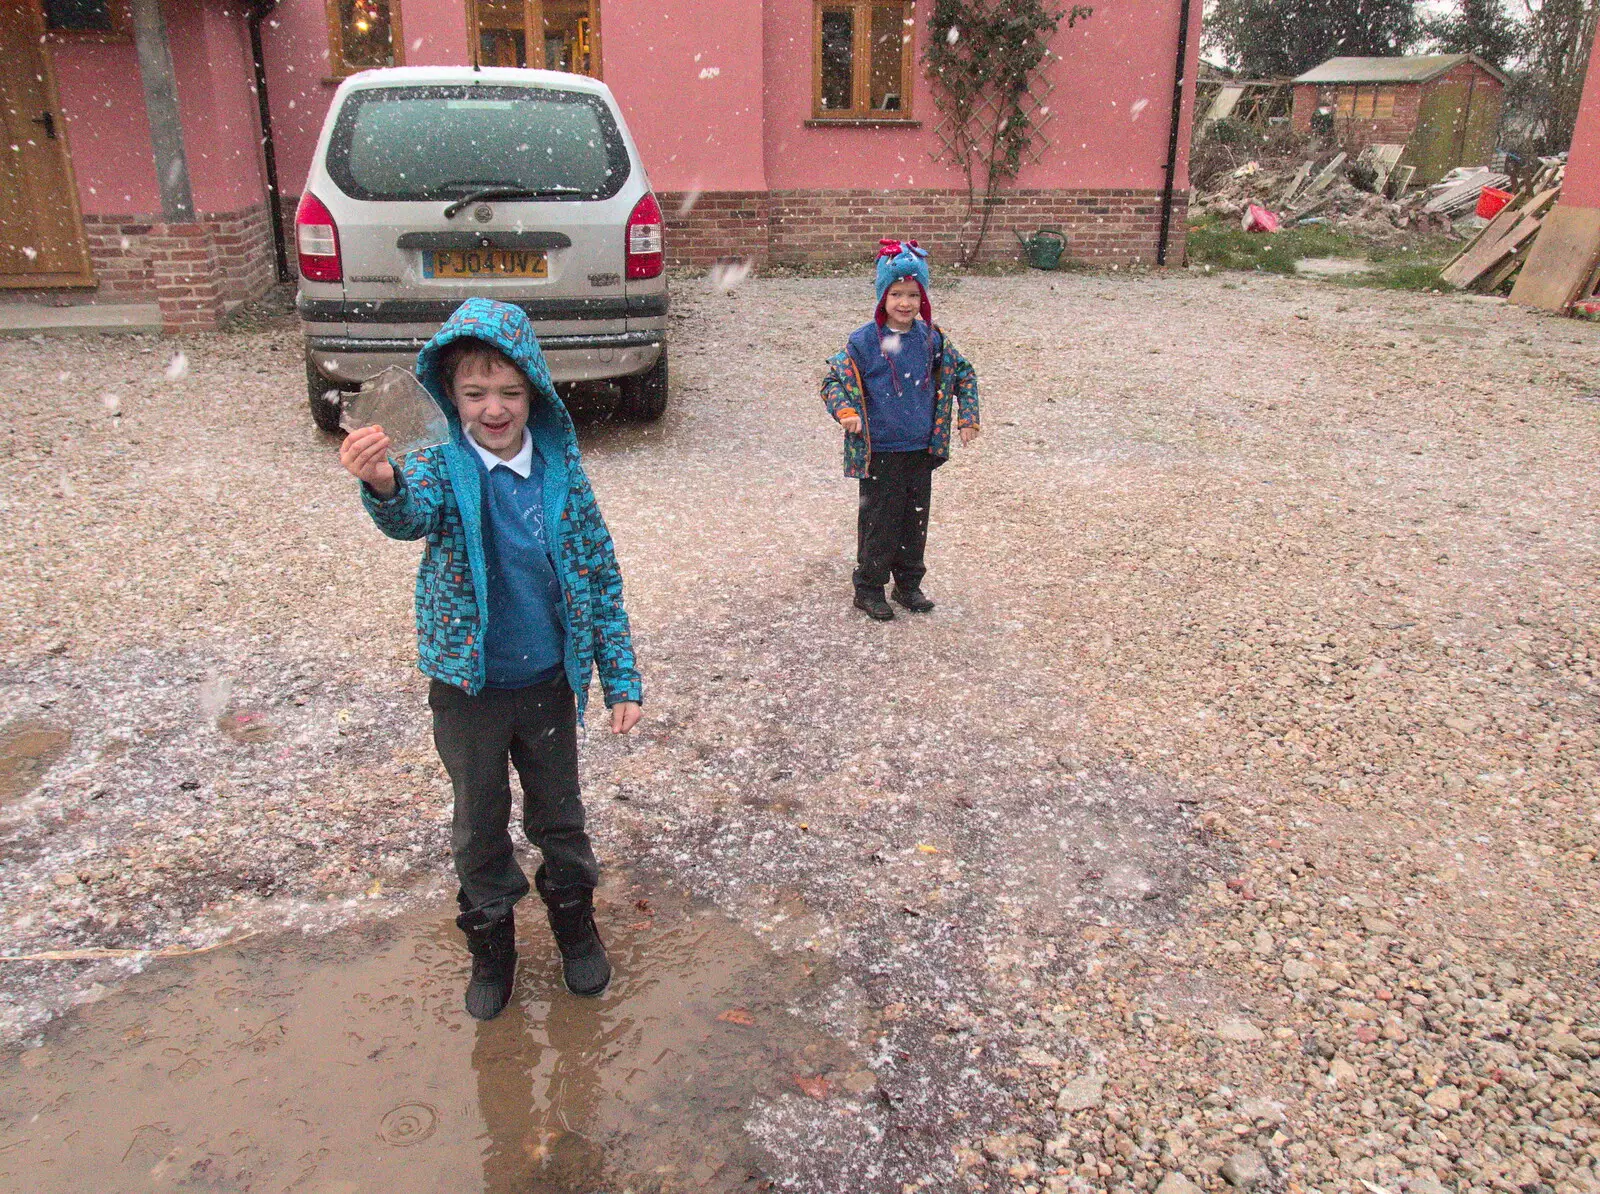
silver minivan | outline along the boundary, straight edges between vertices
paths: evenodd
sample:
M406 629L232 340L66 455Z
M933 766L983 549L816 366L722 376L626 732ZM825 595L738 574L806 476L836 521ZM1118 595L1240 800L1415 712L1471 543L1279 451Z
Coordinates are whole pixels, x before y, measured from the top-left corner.
M660 417L667 402L666 286L661 210L614 98L603 83L575 74L509 68L429 67L371 70L345 79L332 99L295 219L300 280L297 304L304 337L309 403L316 425L332 432L339 425L341 396L389 365L413 366L418 351L463 299L480 295L517 304L531 317L555 382L614 381L620 386L622 415L647 421Z

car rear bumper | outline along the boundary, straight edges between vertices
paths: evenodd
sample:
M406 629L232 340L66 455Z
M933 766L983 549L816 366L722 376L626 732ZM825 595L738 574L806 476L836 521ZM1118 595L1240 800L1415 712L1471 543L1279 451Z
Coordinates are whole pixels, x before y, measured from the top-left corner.
M557 383L608 380L644 373L655 365L665 344L665 328L622 332L538 337L553 379ZM323 377L338 384L356 386L391 365L414 369L418 353L428 338L373 338L306 334L305 341L307 358Z

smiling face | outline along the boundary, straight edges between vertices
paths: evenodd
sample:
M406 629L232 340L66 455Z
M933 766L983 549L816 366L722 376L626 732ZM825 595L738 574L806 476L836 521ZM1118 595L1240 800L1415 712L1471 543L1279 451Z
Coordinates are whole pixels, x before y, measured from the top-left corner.
M922 298L921 288L915 279L903 278L894 282L884 294L884 309L888 327L897 332L904 332L910 329L921 308Z
M524 429L528 419L531 395L528 381L516 366L504 358L496 359L485 354L475 353L460 360L451 384L451 395L466 430L479 445L503 460L512 460L521 449Z

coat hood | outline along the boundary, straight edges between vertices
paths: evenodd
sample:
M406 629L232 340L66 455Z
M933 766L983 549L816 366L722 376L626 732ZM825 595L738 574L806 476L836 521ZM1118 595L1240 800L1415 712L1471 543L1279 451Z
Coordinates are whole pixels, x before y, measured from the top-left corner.
M438 366L443 347L460 338L474 338L497 348L513 361L530 383L533 391L529 417L530 426L553 420L557 429L576 443L570 416L555 390L544 355L527 314L513 304L482 298L471 298L464 301L419 352L415 370L417 378L445 414L457 438L463 434L460 418Z

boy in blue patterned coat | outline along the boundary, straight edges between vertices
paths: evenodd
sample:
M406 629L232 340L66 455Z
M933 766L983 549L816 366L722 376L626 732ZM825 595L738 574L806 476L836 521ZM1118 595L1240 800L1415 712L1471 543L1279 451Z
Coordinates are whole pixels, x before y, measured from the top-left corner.
M969 444L980 434L976 372L932 321L927 256L914 239L906 242L882 240L876 270L877 307L872 321L853 332L844 349L829 360L821 395L829 414L843 426L845 474L860 481L857 566L854 572L855 606L875 620L888 621L896 616L884 596L884 586L893 577L893 601L914 613L930 613L935 605L921 590L931 495L931 475L950 455L952 414L963 445Z
M416 375L451 423L450 442L408 455L398 469L389 458L390 441L379 426L351 432L340 449L342 465L361 480L364 505L381 531L392 539L427 539L415 589L420 668L429 678L435 743L456 795L451 841L463 930L474 962L465 1005L476 1019L493 1019L511 998L516 966L514 907L530 887L512 852L508 759L522 780L524 832L544 856L535 878L563 959L564 981L573 994L600 995L612 971L594 924L592 896L599 870L587 835L578 782L576 729L584 713L591 674L598 669L613 733L628 733L639 720L642 694L613 546L582 465L571 419L555 391L531 324L520 307L474 298L461 306L418 355Z

